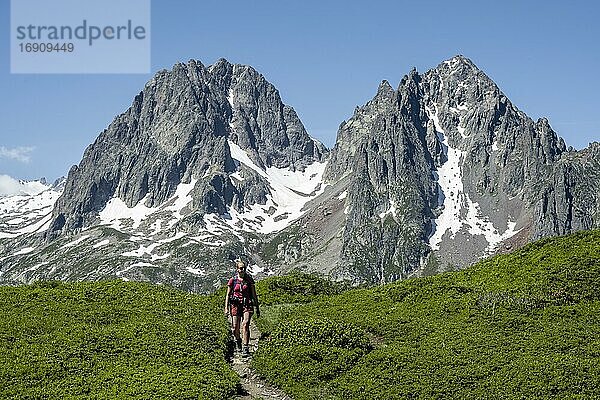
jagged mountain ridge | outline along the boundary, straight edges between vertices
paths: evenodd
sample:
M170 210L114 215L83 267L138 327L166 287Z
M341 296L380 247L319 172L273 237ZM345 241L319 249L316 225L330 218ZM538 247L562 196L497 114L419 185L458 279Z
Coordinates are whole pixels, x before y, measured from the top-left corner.
M414 70L402 79L396 91L384 80L373 99L357 109L349 120L342 123L323 180L332 185L329 197L325 194L313 212L308 214L273 241L284 243L292 231L294 245L282 251L279 258L296 267L318 270L328 263L327 273L357 281L384 282L412 275L420 275L464 266L487 254L512 248L543 236L557 235L599 226L599 177L600 167L594 144L582 152L569 151L544 118L535 122L513 105L492 80L465 57L457 56L422 74ZM311 219L321 219L320 226L328 227L325 235L310 228Z
M315 270L359 282L382 282L464 266L486 254L517 246L535 238L599 226L599 182L598 145L579 152L569 151L544 118L535 123L509 101L492 80L467 59L459 55L422 74L413 69L394 90L387 81L382 82L374 98L341 124L332 153L309 136L292 108L283 104L276 89L251 67L230 64L224 59L207 68L197 61L176 65L172 71L160 71L136 98L131 108L121 115L88 148L81 163L70 171L64 193L53 210L51 229L45 234L50 244L41 245L35 237L24 236L5 244L0 280L21 282L50 277L69 280L111 277L169 283L190 290L205 291L231 272L225 260L238 253L252 254L254 273L274 273L296 268ZM32 248L27 254L13 257L21 248Z
M326 159L327 150L323 145L309 137L293 109L283 104L276 89L251 67L231 64L223 59L208 68L197 61L175 65L172 71L160 71L151 79L126 112L116 118L85 152L82 161L69 172L63 196L59 199L53 213L51 233L85 227L94 222L97 212L101 211L112 197L120 198L128 207L133 207L142 200L147 207L156 207L166 202L180 183L189 184L193 178L199 180L194 188L192 209L204 214L226 214L228 205L234 204L237 210L265 201L270 188L258 176L248 169L243 172L253 187L242 181L236 187L227 177L237 170L228 141L232 141L249 155L250 159L262 168L272 167L304 170L306 165Z
M222 59L207 68L197 61L175 65L171 71L160 71L148 82L127 111L117 117L86 150L81 162L70 170L64 189L52 212L52 221L42 244L37 237L21 237L7 245L2 274L4 280L27 281L48 277L55 279L100 279L107 276L167 283L193 290L206 290L232 269L226 260L237 254L252 253L258 235L280 229L302 213L303 204L318 194L328 149L309 136L292 107L283 104L277 90L252 67L232 64ZM12 257L23 245L33 250L23 257Z

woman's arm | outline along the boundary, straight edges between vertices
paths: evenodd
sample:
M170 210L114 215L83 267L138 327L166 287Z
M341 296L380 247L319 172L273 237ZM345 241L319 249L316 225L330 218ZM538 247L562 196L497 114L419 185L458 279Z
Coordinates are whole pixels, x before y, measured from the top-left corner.
M224 312L227 316L229 313L229 298L231 290L231 288L232 287L228 286L225 298L225 303Z
M260 311L259 304L256 292L255 286L253 283L251 286L252 295L253 299L253 303L256 307L256 316L259 317L260 317Z

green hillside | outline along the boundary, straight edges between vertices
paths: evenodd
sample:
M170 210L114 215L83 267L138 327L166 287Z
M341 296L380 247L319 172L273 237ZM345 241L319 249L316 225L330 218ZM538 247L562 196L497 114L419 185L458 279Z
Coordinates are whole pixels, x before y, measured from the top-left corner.
M600 398L600 230L536 242L512 254L488 259L460 272L404 281L368 289L351 289L347 284L330 282L317 276L298 273L259 281L256 289L263 304L261 318L257 320L264 336L252 362L260 374L298 399L581 399ZM223 289L211 296L192 295L160 286L116 281L92 283L68 283L49 282L17 287L0 287L0 399L229 399L235 395L240 381L226 361L230 329L222 313Z
M471 399L600 398L600 230L539 241L509 255L498 256L479 263L465 270L426 278L408 280L370 289L353 290L302 304L282 304L265 307L259 326L268 336L254 357L254 367L269 380L299 399ZM278 287L278 298L285 301L283 278L273 278L259 283L259 292ZM300 283L289 285L290 294L296 291Z
M0 399L7 399L199 399L225 399L235 393L239 379L226 363L225 356L229 330L221 309L220 300L213 297L189 295L182 292L148 284L110 281L97 283L64 283L51 282L19 287L0 287Z

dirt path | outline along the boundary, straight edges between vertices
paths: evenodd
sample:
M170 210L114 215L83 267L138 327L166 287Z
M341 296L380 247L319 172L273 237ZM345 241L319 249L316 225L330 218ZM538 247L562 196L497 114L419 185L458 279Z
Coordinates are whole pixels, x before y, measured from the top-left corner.
M292 398L280 390L268 385L249 367L252 359L252 354L258 349L260 334L252 318L250 324L250 347L251 353L250 357L243 357L239 354L235 353L232 362L232 368L240 377L242 389L241 394L234 399L238 400L262 399L267 400L292 400Z

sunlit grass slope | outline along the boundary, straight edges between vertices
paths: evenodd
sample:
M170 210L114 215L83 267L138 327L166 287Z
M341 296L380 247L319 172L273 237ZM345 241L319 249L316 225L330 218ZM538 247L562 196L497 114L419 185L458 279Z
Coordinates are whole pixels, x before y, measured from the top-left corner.
M291 304L286 301L293 297L303 278L299 274L294 281L273 278L259 283L259 291L268 292L270 287L277 287L280 302L265 308L260 326L269 336L255 356L254 365L261 374L299 399L473 399L600 398L600 230L538 241L508 255L498 256L481 262L465 270L426 278L407 280L375 288L345 291L328 298L307 293L310 302ZM291 295L284 296L286 281Z
M68 283L50 282L18 287L0 287L0 399L86 399L225 399L233 395L239 379L226 363L225 356L228 337L228 327L221 311L221 300L214 297L191 295L171 289L147 284L115 281L94 283Z

